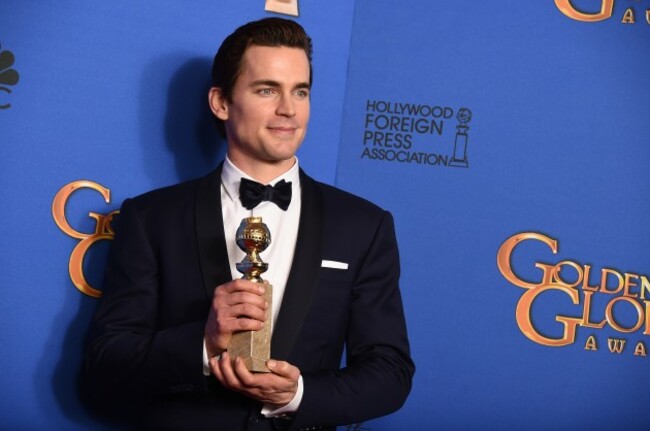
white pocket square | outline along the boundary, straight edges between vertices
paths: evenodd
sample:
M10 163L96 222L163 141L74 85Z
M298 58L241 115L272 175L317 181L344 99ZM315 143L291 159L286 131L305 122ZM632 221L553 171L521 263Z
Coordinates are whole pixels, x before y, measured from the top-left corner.
M328 268L346 270L348 269L348 263L341 262L329 260L322 260L321 266L324 268Z

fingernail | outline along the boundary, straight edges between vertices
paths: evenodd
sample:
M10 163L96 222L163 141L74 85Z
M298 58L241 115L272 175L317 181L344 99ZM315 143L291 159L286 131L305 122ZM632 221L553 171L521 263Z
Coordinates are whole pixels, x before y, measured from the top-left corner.
M271 360L268 360L266 365L267 365L268 368L274 368L276 366L277 362L275 360L269 359Z

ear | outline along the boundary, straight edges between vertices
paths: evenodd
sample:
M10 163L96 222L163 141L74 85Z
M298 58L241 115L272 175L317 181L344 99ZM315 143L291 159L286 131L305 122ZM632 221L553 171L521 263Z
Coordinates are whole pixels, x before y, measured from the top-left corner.
M211 87L209 91L209 103L211 110L216 117L221 120L224 121L228 120L228 102L222 95L221 89L218 87Z

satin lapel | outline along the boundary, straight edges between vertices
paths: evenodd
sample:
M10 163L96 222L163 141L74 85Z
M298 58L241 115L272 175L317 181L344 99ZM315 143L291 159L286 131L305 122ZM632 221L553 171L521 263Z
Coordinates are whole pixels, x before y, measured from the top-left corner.
M221 187L221 164L217 169L202 179L199 184L197 192L195 218L196 216L196 238L201 269L204 285L208 298L212 298L215 287L232 279L225 240L220 191Z
M321 264L323 237L323 199L318 185L301 170L300 174L301 186L301 210L297 242L291 269L285 290L279 315L273 333L271 347L271 356L276 359L286 360L289 356L298 337L314 296Z

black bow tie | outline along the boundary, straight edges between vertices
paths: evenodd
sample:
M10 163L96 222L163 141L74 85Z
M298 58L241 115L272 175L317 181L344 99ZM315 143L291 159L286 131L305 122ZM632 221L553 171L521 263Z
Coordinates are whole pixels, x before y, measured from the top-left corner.
M265 185L242 177L239 191L241 203L247 209L254 209L261 201L270 201L274 203L281 209L286 211L291 201L292 191L291 183L284 180L279 181L275 186Z

